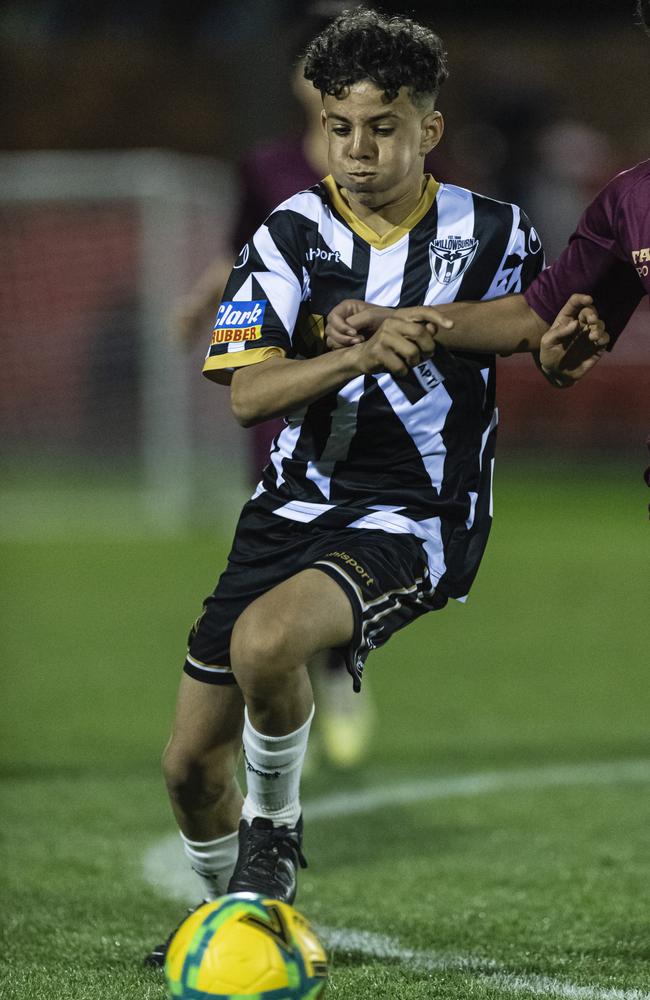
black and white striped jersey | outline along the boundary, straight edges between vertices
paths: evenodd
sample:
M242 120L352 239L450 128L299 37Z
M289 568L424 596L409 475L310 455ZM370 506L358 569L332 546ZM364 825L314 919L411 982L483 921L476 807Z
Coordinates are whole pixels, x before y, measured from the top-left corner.
M432 579L442 593L461 599L467 594L485 547L492 517L491 483L496 427L494 356L453 352L438 346L434 358L416 366L404 378L382 373L356 378L286 418L286 425L273 444L269 463L254 496L278 516L324 528L345 526L416 534L424 544ZM434 305L455 300L482 300L524 290L544 265L539 236L519 208L428 178L420 203L407 219L380 237L353 214L330 177L280 204L243 248L235 264L219 309L203 372L208 378L228 383L234 369L277 355L303 359L323 350L324 316L345 297L388 306Z

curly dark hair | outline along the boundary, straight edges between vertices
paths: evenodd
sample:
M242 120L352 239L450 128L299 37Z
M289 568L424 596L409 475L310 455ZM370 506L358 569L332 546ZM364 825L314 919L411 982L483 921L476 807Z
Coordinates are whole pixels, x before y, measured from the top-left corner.
M323 93L340 98L347 87L364 80L369 80L382 90L389 101L395 100L401 87L408 88L412 99L417 100L426 97L435 98L448 75L446 56L441 40L433 31L405 17L385 15L373 9L358 7L353 10L345 11L316 36L306 49L304 75Z
M637 0L637 13L640 23L650 35L650 0Z

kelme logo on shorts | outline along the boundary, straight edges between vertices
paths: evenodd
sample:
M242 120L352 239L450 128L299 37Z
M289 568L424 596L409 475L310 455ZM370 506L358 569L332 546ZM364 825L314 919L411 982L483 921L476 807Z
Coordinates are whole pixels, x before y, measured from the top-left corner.
M260 339L267 300L254 300L252 301L234 301L222 302L218 311L212 337L212 344L247 341Z

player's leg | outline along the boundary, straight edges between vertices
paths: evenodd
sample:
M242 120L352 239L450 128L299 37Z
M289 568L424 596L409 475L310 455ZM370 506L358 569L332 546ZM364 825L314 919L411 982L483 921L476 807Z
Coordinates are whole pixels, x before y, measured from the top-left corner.
M182 673L172 733L163 754L163 770L173 811L178 823L185 853L201 881L203 899L213 899L225 893L236 862L238 851L238 826L243 798L236 779L236 769L241 747L244 702L236 684L212 684L199 681ZM171 935L167 940L155 946L145 958L145 966L162 967Z
M307 569L278 585L248 606L236 623L231 644L232 666L247 704L244 746L255 731L277 742L269 746L278 753L284 748L288 769L293 768L292 781L276 778L268 782L249 769L249 789L257 807L266 804L265 814L281 822L295 822L299 814L298 786L302 761L293 758L292 741L305 749L313 707L313 696L306 664L325 651L349 644L352 636L354 621L349 599L339 585L319 570ZM255 812L248 801L244 807L244 818L250 818ZM278 771L270 765L279 758L269 757L267 770ZM298 734L294 742L289 738L292 733Z
M307 663L320 650L349 645L354 633L354 616L348 596L335 581L319 570L307 569L273 588L248 606L236 622L231 643L231 664L246 703L243 739L247 773L247 791L240 828L240 853L229 891L260 891L291 902L295 898L297 865L304 862L301 852L300 779L314 708Z
M306 664L319 651L348 645L353 636L354 618L350 601L341 587L319 570L307 569L276 586L249 605L236 622L231 641L231 657L232 669L244 698L249 719L262 731L273 737L284 736L306 722L313 709L313 697Z
M431 578L427 554L419 538L407 534L370 530L344 529L324 535L314 533L309 549L310 567L276 586L247 607L235 625L231 645L231 663L247 703L243 738L247 761L247 792L240 829L240 852L229 890L256 890L291 901L296 888L296 871L302 859L299 789L300 769L309 730L312 706L304 662L322 649L337 648L343 653L356 691L360 690L364 662L370 650L384 644L393 633L426 612L444 607L447 597L437 592Z
M234 684L222 685L204 683L182 673L172 733L163 754L163 769L173 811L182 834L191 841L209 841L232 834L237 828L241 811L242 797L235 775L240 750L244 703L239 688Z

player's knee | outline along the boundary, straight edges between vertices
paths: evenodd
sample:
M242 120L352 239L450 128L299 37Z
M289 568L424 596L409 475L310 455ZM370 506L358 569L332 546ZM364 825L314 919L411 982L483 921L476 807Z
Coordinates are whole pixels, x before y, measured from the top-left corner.
M267 676L292 669L296 655L295 644L292 640L291 629L283 619L265 620L262 615L253 608L248 608L238 619L232 634L230 651L233 670L240 684L246 679L260 675Z
M226 760L220 762L202 755L193 754L178 747L170 741L163 754L163 772L169 797L184 809L192 809L203 808L212 804L217 804L230 790L233 779L233 766Z

